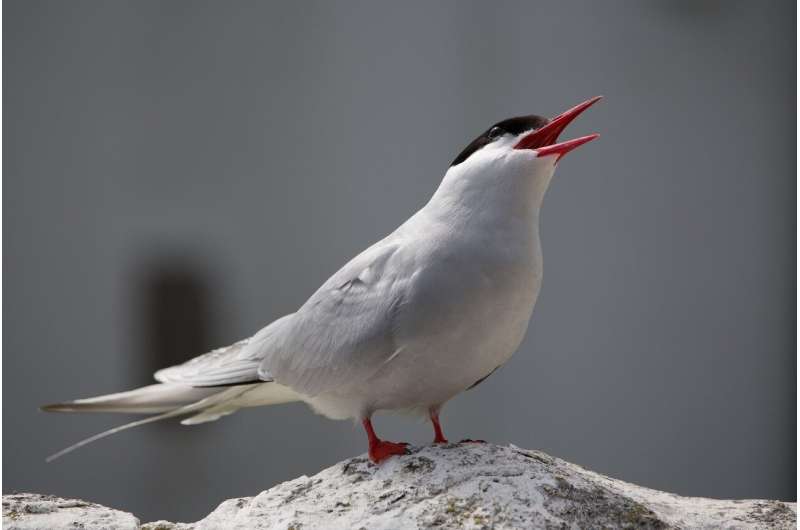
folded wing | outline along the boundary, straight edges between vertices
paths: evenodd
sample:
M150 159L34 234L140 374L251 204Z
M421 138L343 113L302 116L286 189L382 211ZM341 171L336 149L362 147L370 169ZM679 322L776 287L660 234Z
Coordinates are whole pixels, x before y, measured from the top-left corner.
M307 396L311 396L351 385L358 385L377 372L401 347L396 342L395 325L398 313L402 310L404 294L413 275L413 263L400 263L409 259L403 252L403 245L395 239L388 239L374 245L352 260L334 275L289 319L274 326L272 336L258 345L262 359L259 371L261 377L270 378Z
M244 352L247 345L257 337L252 337L226 347L220 348L194 358L182 364L170 367L157 371L154 376L157 381L164 383L173 383L187 385L194 387L214 387L236 385L260 382L264 382L258 375L258 367L261 359L248 357Z

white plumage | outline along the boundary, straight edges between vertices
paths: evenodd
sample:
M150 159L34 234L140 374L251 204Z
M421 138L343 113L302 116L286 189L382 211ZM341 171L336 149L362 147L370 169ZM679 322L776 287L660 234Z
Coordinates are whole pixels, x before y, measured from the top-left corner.
M304 400L325 417L363 419L370 436L370 453L376 461L386 457L368 422L372 413L382 410L406 410L432 414L439 442L438 412L449 399L479 382L509 359L524 337L542 280L542 258L538 231L541 203L559 159L569 150L595 136L555 145L558 134L574 117L597 100L593 99L549 121L534 116L507 120L486 131L458 157L429 202L391 234L359 254L326 281L297 311L272 322L252 337L157 372L154 377L161 383L132 391L48 406L44 410L163 413L144 422L185 414L184 425L211 421L245 407ZM400 451L389 447L389 455Z

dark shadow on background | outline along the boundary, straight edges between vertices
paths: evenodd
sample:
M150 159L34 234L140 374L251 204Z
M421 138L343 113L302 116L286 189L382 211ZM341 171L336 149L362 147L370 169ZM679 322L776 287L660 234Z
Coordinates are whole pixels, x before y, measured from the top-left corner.
M153 374L159 369L184 362L211 349L214 342L218 338L220 325L215 316L214 279L200 259L167 254L153 255L134 269L130 285L135 289L133 318L137 346L133 351L130 387L135 387L154 383ZM144 466L136 472L152 478L155 467L172 476L180 476L190 464L192 476L200 480L207 476L209 469L207 461L203 457L209 437L214 437L208 428L184 427L174 418L145 426L143 434L147 439L144 446L152 466ZM151 507L161 506L163 500L172 496L175 485L165 480L154 482L143 495Z
M185 258L175 257L158 257L142 267L135 275L139 303L135 312L141 345L134 361L134 384L148 384L153 381L153 373L162 368L181 363L211 349L218 328L213 317L212 279L209 274L202 272L202 265Z

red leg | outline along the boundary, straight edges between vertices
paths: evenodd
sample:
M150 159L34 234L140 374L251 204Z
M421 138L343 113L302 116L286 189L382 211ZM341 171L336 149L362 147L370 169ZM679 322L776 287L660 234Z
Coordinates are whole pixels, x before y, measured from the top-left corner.
M435 433L435 438L433 443L440 443L445 444L449 442L445 437L442 430L439 420L438 409L436 408L430 408L429 415L433 425Z
M366 418L361 421L368 435L369 449L369 457L375 463L379 463L393 455L401 455L407 453L406 447L408 443L397 443L380 440L377 436L372 426L370 418Z

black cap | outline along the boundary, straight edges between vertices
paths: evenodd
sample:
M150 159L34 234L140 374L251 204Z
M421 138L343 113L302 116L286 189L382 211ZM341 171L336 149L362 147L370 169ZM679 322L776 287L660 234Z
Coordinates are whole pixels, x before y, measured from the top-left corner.
M506 119L495 124L485 131L468 145L451 163L451 167L460 164L475 152L496 139L506 134L510 134L516 136L524 132L536 130L548 123L549 119L536 115L529 115Z

